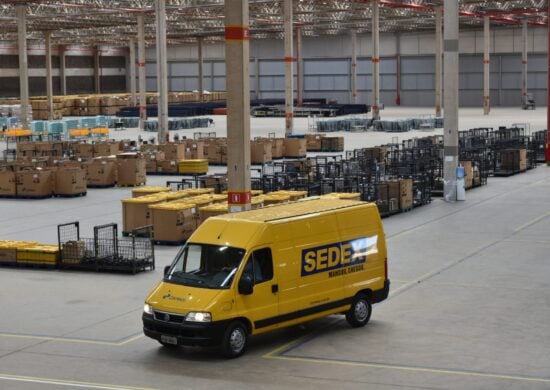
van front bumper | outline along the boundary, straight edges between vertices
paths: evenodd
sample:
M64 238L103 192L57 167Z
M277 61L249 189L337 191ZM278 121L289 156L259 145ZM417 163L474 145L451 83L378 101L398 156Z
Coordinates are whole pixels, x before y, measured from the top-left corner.
M388 279L386 280L385 280L383 289L373 291L372 296L372 302L370 303L377 303L387 299L387 298L389 294L390 284L390 280Z
M220 344L224 332L227 325L227 321L221 321L206 323L187 322L181 323L174 323L157 320L151 315L144 313L142 317L143 323L143 330L145 335L158 341L163 343L163 336L168 336L176 339L178 345L195 346L214 346Z

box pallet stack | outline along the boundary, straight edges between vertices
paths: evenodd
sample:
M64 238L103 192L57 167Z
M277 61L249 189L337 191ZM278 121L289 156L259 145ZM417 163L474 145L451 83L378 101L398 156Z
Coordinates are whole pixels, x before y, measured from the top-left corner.
M208 165L208 160L204 159L195 159L193 160L183 160L178 162L178 172L181 174L189 174L193 175L202 174L206 174L209 168Z
M58 245L37 245L31 246L21 247L17 249L17 264L30 265L42 265L52 267L57 267L59 262L60 257L60 253Z
M166 202L166 193L157 193L149 195L134 198L122 199L123 233L127 234L132 232L132 230L146 226L151 225L151 215L149 210L149 206L152 205Z
M39 244L36 242L14 241L12 240L0 240L0 265L15 265L17 262L17 252L18 248L22 248L31 247Z
M156 242L170 244L182 244L194 232L196 225L195 216L196 204L179 201L174 201L172 202L156 204L149 206L153 228L153 238Z

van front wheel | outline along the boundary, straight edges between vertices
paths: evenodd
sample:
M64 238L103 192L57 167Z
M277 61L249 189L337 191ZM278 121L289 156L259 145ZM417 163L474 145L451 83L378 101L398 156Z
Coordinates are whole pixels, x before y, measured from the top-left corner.
M222 351L223 355L227 358L235 358L240 356L244 353L247 343L248 337L247 330L244 324L239 321L235 321L230 324L226 329L222 341Z
M346 313L346 319L351 326L355 328L365 326L368 322L370 318L372 310L371 304L368 300L365 295L360 294L355 297L352 302L350 309Z

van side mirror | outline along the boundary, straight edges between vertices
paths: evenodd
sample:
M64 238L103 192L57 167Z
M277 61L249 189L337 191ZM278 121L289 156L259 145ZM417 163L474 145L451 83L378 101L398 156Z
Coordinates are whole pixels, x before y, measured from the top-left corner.
M243 295L249 295L253 293L253 283L252 278L248 275L243 275L240 280L238 286L238 292Z
M168 274L171 267L170 265L166 266L164 268L164 276L166 276Z

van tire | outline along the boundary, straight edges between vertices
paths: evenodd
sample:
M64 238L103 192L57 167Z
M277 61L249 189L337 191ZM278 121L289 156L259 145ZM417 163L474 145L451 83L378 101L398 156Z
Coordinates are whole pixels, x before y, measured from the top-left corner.
M242 355L245 351L247 345L248 339L248 332L246 326L240 321L234 321L229 324L226 329L223 336L221 347L222 353L224 357L229 358L236 358Z
M355 296L352 302L350 309L346 313L346 319L351 326L355 328L361 327L365 326L368 322L370 318L372 311L372 305L364 294L360 294Z

